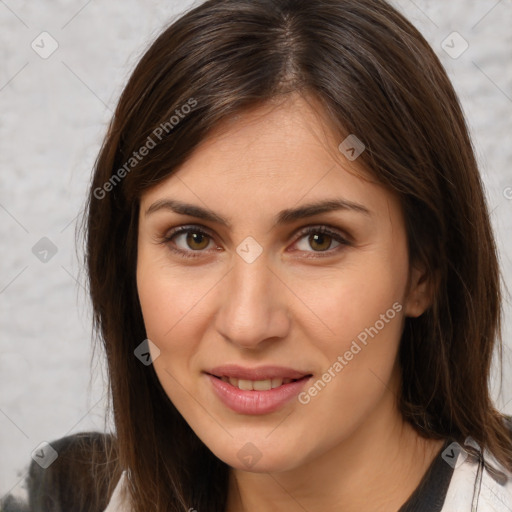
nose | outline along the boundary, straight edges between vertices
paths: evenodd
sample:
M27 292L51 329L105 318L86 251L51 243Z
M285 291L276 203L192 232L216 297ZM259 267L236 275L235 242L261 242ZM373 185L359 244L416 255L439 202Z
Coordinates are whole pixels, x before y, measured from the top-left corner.
M223 281L222 288L219 298L219 309L216 316L215 325L217 332L230 342L244 349L260 349L279 338L284 338L290 330L290 318L287 302L287 289L274 270L269 267L268 260L263 252L254 262L249 263L237 255L234 260L234 266Z

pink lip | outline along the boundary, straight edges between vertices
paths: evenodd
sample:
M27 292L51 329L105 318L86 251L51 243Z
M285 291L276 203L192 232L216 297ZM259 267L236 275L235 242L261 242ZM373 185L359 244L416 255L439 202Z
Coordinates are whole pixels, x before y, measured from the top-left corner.
M248 380L263 380L275 378L279 378L300 379L305 376L310 374L310 372L301 372L294 369L278 366L263 366L256 368L247 368L237 365L229 364L216 367L205 371L207 373L219 377L223 376Z
M264 367L257 369L246 369L229 365L229 366L216 368L206 374L212 386L214 392L224 404L232 410L240 414L257 415L266 414L276 411L299 394L311 377L310 373L306 375L297 371L278 367ZM297 380L266 391L247 390L241 390L233 385L218 378L219 376L235 377L250 380L264 380L272 378L292 378Z

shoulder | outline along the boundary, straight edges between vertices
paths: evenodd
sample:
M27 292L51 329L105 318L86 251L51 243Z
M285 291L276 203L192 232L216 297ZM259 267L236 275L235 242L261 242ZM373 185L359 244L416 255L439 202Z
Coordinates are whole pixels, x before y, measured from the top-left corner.
M48 459L48 463L42 464L34 456L29 468L26 484L30 508L34 510L42 509L44 503L51 502L60 510L72 510L76 512L91 510L103 510L107 504L114 482L119 479L120 469L118 468L116 440L112 435L98 432L83 432L56 439L40 450L43 462L45 455L52 454L52 460Z
M510 512L512 508L512 473L496 460L492 453L487 450L483 450L474 440L468 437L462 447L457 443L453 443L444 451L443 455L450 450L450 456L455 450L456 456L451 463L448 457L443 457L447 463L453 464L454 470L443 507L441 512L449 512L463 510L478 512ZM505 422L510 432L512 441L512 421L510 417L506 417Z

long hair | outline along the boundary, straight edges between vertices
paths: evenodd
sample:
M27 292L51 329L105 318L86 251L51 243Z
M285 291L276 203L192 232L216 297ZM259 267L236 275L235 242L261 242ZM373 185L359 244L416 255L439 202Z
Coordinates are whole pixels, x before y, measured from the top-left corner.
M320 101L327 121L339 131L340 140L353 133L367 146L357 161L382 185L399 196L403 210L411 262L423 262L436 285L432 306L419 318L407 318L398 352L403 378L399 404L403 416L424 438L453 438L462 443L468 435L490 450L507 469L512 469L512 452L501 414L494 407L488 387L493 352L501 347L501 311L500 278L495 244L482 184L465 120L454 89L434 51L412 24L383 0L209 0L184 14L163 31L141 58L122 93L95 165L86 212L86 263L95 321L107 358L120 467L130 470L129 485L134 511L225 510L230 468L211 453L186 423L163 390L152 367L140 363L133 351L146 337L136 286L137 234L140 194L169 177L220 122L278 97L297 92Z

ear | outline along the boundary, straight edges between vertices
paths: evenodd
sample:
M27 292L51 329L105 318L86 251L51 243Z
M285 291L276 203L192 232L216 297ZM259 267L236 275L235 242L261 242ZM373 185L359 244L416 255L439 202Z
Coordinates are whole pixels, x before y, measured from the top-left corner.
M405 303L405 316L410 317L419 317L432 305L437 287L437 274L429 273L423 265L413 265L410 272Z

